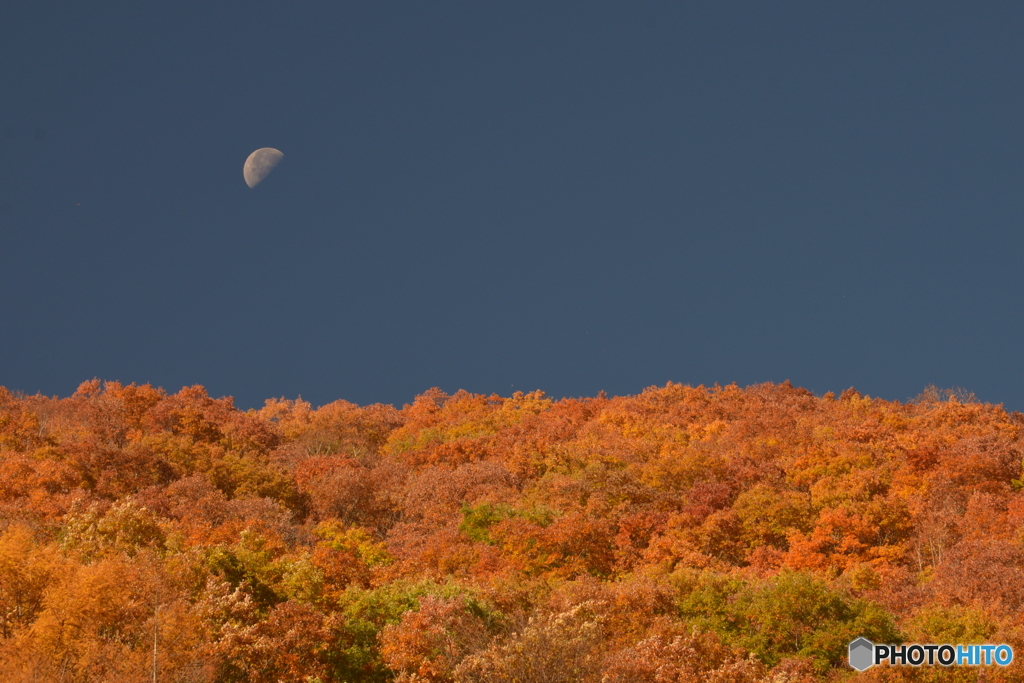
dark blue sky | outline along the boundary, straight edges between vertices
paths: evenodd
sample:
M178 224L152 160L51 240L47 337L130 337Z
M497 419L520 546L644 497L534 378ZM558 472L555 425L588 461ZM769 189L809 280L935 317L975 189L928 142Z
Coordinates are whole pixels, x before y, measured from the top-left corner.
M540 388L555 396L635 393L652 384L790 381L819 393L854 386L868 394L903 400L930 384L971 389L982 399L1024 411L1022 220L1024 216L1024 4L890 1L851 3L439 3L128 3L10 3L0 13L0 386L64 396L88 378L155 383L171 391L196 382L249 408L277 396L403 404L431 386L501 394ZM252 150L268 145L284 151L283 163L254 191L242 181L242 164Z

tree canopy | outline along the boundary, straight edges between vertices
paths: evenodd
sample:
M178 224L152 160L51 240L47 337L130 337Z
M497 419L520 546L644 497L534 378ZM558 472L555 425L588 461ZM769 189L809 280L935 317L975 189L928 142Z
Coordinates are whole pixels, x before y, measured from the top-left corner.
M159 388L93 380L67 398L18 395L0 387L0 679L10 681L207 681L533 683L903 681L974 680L978 672L879 667L858 675L845 665L847 643L860 635L876 642L1007 643L1024 653L1024 530L1023 417L960 392L930 389L906 403L871 398L853 390L820 396L788 384L653 387L636 396L551 399L539 391L503 397L429 390L402 408L339 401L317 408L300 400L270 399L262 409L244 411L194 385L171 395ZM1020 664L988 672L990 680L1020 680Z

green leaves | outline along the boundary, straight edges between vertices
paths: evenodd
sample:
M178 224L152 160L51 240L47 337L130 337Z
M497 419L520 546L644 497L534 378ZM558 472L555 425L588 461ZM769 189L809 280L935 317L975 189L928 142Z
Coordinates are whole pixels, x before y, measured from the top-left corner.
M896 642L900 639L892 617L879 606L863 600L853 599L830 587L822 580L802 572L785 571L768 580L745 580L707 573L679 577L680 593L680 615L693 623L719 634L727 642L754 651L765 664L773 666L786 656L813 659L818 670L823 671L842 662L849 641L861 636L876 642Z
M578 680L701 680L728 673L730 681L830 679L843 668L846 644L855 639L966 642L1013 637L1024 600L1024 499L1019 490L1023 421L993 405L936 400L899 404L847 392L838 400L784 385L651 388L636 396L551 400L539 392L507 398L430 390L404 408L271 400L262 411L243 411L195 386L170 395L153 387L91 381L68 399L0 393L0 680L17 680L31 661L42 680L73 670L76 680L133 680L151 664L153 627L161 633L159 660L189 680L401 681Z
M462 511L463 519L459 526L459 531L465 534L473 541L486 543L490 545L496 545L497 541L491 537L491 529L494 525L516 515L516 511L510 506L506 504L493 504L485 502L475 506L463 506Z

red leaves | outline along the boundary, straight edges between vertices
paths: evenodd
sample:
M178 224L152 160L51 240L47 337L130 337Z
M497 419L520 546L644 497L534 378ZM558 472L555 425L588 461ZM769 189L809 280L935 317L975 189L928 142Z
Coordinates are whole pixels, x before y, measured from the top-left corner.
M331 654L338 637L336 630L340 619L326 616L309 606L293 602L285 602L274 607L266 619L249 626L237 628L229 627L214 650L221 660L219 680L274 681L301 683L319 678L325 681L329 675Z
M487 623L469 609L464 599L460 597L446 599L434 596L427 596L422 599L418 610L406 612L399 623L386 626L381 633L381 652L384 662L391 670L410 676L412 680L434 683L451 682L456 667L467 654L485 646L488 640Z
M582 574L609 576L614 569L616 557L614 538L616 534L615 526L608 520L597 519L578 512L557 518L549 525L543 526L534 521L518 516L499 522L493 529L493 533L504 556L519 570L531 574L550 572L557 576L570 577Z
M1024 550L1015 544L1003 541L977 537L963 541L945 555L942 562L935 568L935 579L929 588L939 600L947 604L975 605L990 610L1001 616L1017 614L1024 608Z
M907 404L876 400L852 390L820 398L790 385L692 387L670 384L627 397L552 400L538 392L507 397L429 390L402 409L337 401L317 409L302 400L274 399L259 411L241 411L197 385L170 395L155 387L89 381L70 398L24 397L0 389L0 528L33 529L0 539L0 573L15 589L0 584L0 668L24 655L23 673L51 679L64 664L87 678L139 678L147 661L145 591L166 593L164 620L190 645L160 655L169 667L184 667L194 651L203 663L188 680L337 680L366 675L368 680L497 681L512 675L539 680L745 681L768 675L806 681L811 674L806 657L766 674L730 641L730 622L705 615L720 637L698 633L679 621L680 582L692 574L721 587L720 605L731 605L743 581L770 581L787 568L814 575L833 589L882 603L906 625L929 610L978 612L994 628L1008 628L1024 605L1019 545L1024 539L1020 438L1024 419L959 395L932 394ZM47 646L66 660L57 661L24 634L60 631L41 622L42 594L60 587L67 599L103 622L128 613L136 625L83 628L74 646ZM504 613L500 630L456 594L470 589L484 592ZM115 569L135 583L125 587L107 575ZM85 596L89 585L108 597L108 604ZM202 669L217 659L219 674Z

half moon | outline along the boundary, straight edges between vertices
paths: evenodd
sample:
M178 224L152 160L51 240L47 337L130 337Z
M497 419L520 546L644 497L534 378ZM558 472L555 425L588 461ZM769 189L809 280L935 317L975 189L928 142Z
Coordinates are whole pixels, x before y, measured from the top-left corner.
M267 147L258 149L250 154L243 167L243 174L246 184L252 189L266 178L270 173L280 162L284 155L279 150Z

